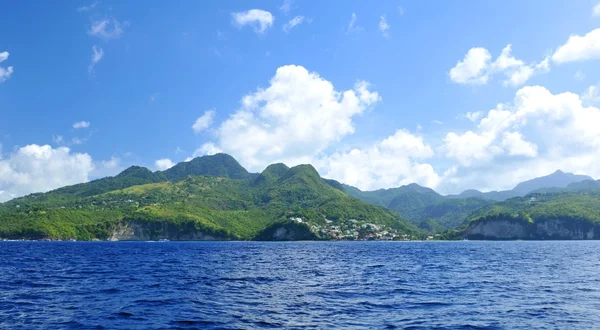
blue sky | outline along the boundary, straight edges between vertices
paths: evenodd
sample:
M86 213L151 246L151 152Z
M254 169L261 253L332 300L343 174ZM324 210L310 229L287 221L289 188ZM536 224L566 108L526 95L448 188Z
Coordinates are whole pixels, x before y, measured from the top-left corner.
M597 107L600 45L600 10L597 1L473 1L451 2L429 1L326 2L278 1L220 1L140 2L129 1L8 3L3 6L4 17L0 22L0 153L0 200L113 174L135 163L155 170L192 157L222 151L234 155L248 170L259 171L271 162L313 163L322 175L367 189L385 188L416 182L450 194L469 188L486 190L511 188L515 183L561 169L600 177L600 129L588 124L599 118Z

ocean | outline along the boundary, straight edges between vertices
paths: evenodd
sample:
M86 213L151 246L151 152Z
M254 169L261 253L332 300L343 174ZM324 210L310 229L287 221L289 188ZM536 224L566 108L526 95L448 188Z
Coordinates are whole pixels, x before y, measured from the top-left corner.
M600 327L600 241L476 242L455 242L0 242L0 329L211 329L303 328L314 329L381 329L385 328L510 329L589 329Z

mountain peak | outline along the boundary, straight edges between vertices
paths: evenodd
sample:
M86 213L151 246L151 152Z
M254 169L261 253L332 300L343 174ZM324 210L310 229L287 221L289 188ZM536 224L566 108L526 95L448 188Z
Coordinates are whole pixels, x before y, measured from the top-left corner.
M153 174L150 170L144 167L134 165L127 168L117 175L117 177L133 176L136 177L151 177Z
M246 179L250 177L250 173L237 162L232 156L222 153L212 155L208 155L194 158L188 162L182 162L177 164L171 168L161 172L171 181L179 181L191 175L204 175L222 177L234 179Z
M287 178L298 175L306 175L308 176L320 178L320 176L316 169L311 165L309 164L301 164L303 165L298 165L291 168L286 172L285 177Z
M288 171L289 167L282 163L270 164L254 181L254 184L259 184L267 182L274 182L284 176Z
M520 183L512 190L522 195L525 195L533 191L544 188L566 188L570 184L587 180L594 180L590 177L585 175L578 175L571 173L566 173L560 170L553 172L552 174L540 177Z

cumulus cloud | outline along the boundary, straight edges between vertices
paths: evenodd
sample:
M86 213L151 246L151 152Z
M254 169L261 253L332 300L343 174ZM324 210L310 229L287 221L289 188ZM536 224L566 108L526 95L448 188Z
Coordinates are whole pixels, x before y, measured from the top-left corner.
M94 169L94 165L90 156L84 153L71 153L70 149L66 147L53 148L48 145L39 145L33 144L19 148L4 159L0 160L0 202L35 192L45 192L63 186L87 181L89 175Z
M298 25L302 23L304 20L304 16L296 16L283 26L283 31L287 33L288 32L293 28Z
M537 145L530 142L525 141L522 134L519 132L504 132L502 139L502 145L510 156L518 156L535 157L537 154Z
M89 128L90 126L90 122L88 121L81 121L73 123L72 127L75 129Z
M382 34L385 37L389 37L388 31L390 28L389 24L387 23L386 18L383 14L381 17L380 15L379 30Z
M595 177L600 176L600 132L597 128L597 124L600 120L600 109L584 105L583 96L568 92L554 94L542 86L530 86L518 90L512 104L500 104L479 121L476 128L463 133L449 132L444 139L443 151L448 158L456 160L461 165L452 179L441 183L440 189L454 191L471 187L498 189L510 188L519 181L548 174L558 169L578 173L585 173Z
M552 56L552 61L559 64L571 62L582 61L600 58L600 27L582 36L578 35L571 35L565 44L559 47Z
M315 161L315 165L322 175L357 187L364 190L394 187L415 182L428 187L436 187L442 178L438 175L431 165L423 162L423 160L433 157L434 152L430 146L424 142L423 138L406 130L398 130L393 135L364 148L356 148L344 151L339 151L327 156L322 156Z
M589 86L583 94L582 97L582 101L587 104L600 104L600 90L598 86L594 85L593 86Z
M596 17L600 16L600 3L596 4L593 8L593 11L592 12L593 16L598 16Z
M541 62L529 65L523 61L516 59L511 53L513 47L509 44L504 48L499 56L492 63L492 57L490 53L486 48L480 47L473 48L468 51L463 60L458 62L449 72L449 77L453 82L461 84L470 84L475 85L488 83L490 77L496 74L503 73L506 79L502 82L504 86L512 86L514 87L522 85L536 73L543 73L549 71L549 58L545 58Z
M262 34L273 25L274 20L274 16L268 11L263 10L259 9L253 9L243 12L238 12L232 13L233 21L234 25L241 27L248 25L252 27L256 33Z
M4 67L0 66L0 83L2 83L9 79L14 71L12 66ZM6 51L2 51L4 52L0 52L0 63L1 63L7 60L10 54Z
M88 32L89 35L100 38L105 40L116 39L120 38L123 33L123 28L121 23L117 19L113 18L105 18L105 19L93 21L91 26Z
M360 115L380 100L379 94L369 90L369 85L363 81L358 81L352 89L341 91L336 90L331 82L321 77L315 72L310 72L302 66L288 65L278 68L268 87L247 95L242 99L240 108L236 111L215 130L218 140L216 144L220 149L233 155L251 170L261 170L270 163L285 160L291 164L306 161L326 148L339 141L345 136L354 133L353 117Z
M155 166L157 170L163 171L168 169L174 166L175 164L173 161L167 158L163 158L155 161Z
M452 81L463 84L487 84L489 74L488 69L490 65L491 56L488 50L481 47L476 48L472 48L468 51L463 60L458 62L449 72L449 75Z
M89 66L88 67L88 71L89 73L93 73L95 65L101 60L104 54L104 53L103 49L98 47L94 45L92 48L93 54L92 52L91 62Z
M203 115L196 119L196 120L192 126L193 131L197 134L209 128L212 124L216 111L214 110L206 110Z

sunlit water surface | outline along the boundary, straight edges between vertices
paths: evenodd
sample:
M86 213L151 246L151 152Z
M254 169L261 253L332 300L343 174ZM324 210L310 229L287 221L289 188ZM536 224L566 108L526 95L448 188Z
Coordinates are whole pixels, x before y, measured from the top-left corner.
M220 328L243 329L268 328L463 328L539 328L588 329L600 326L600 241L584 242L306 242L284 243L238 242L0 242L0 329L69 328L146 329L153 328Z

